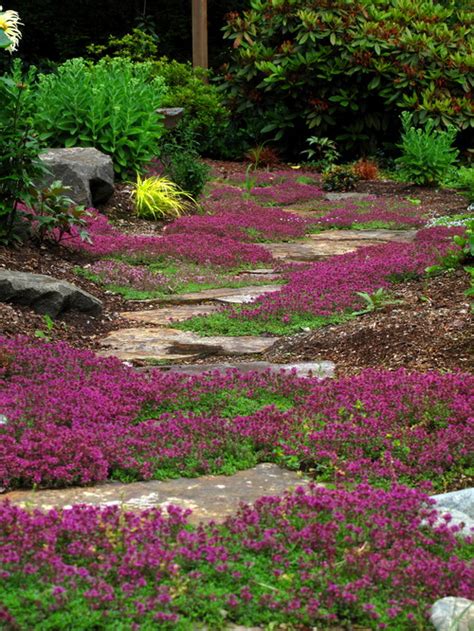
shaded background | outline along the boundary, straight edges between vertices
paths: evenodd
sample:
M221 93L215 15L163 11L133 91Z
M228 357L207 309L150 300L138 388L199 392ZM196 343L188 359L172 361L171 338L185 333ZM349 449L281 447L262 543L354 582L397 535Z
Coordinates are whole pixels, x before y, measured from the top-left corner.
M4 8L18 11L24 24L22 28L23 37L18 54L27 62L41 65L42 60L62 61L68 58L83 55L88 44L106 43L109 35L122 36L136 27L145 7L147 18L154 27L159 39L159 54L183 61L192 59L192 48L191 0L100 0L8 0L4 0ZM211 66L216 67L223 63L224 51L229 44L223 42L221 30L228 12L241 10L249 6L249 0L208 0L209 28L209 60Z

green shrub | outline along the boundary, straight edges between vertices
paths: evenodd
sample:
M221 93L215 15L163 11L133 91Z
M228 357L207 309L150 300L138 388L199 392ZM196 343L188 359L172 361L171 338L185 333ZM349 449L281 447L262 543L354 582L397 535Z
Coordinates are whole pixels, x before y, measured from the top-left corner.
M11 72L0 77L0 238L0 242L8 243L25 239L28 235L28 225L20 220L19 203L29 204L31 200L30 189L35 179L41 176L44 169L39 159L40 145L33 133L29 106L31 102L29 97L30 85L34 78L33 70L24 77L20 61L15 61L12 66Z
M230 59L221 76L231 108L243 127L256 126L263 136L281 139L282 145L300 152L310 129L320 136L328 136L336 140L340 149L351 150L356 145L370 155L376 145L397 141L400 110L413 110L416 124L432 119L438 127L452 124L467 134L474 122L470 93L474 84L473 75L472 12L462 10L452 1L441 4L435 0L334 0L254 0L243 14L231 13L223 34L234 46L229 52Z
M474 202L474 167L461 167L453 173L452 177L448 180L447 184L456 188L461 189L462 194L466 196L469 202Z
M180 145L176 139L171 140L160 147L160 159L164 169L164 173L169 177L183 190L196 199L202 192L206 183L209 178L210 168L201 161L192 136L190 137L183 136L184 146Z
M403 129L402 140L400 146L403 154L395 161L399 169L398 174L404 181L413 182L419 185L437 185L444 181L455 162L459 153L453 146L456 136L456 129L450 125L446 131L436 130L434 121L428 119L423 128L418 128L413 125L413 114L404 111L401 116Z
M155 38L139 29L135 28L131 33L127 34L120 38L110 35L106 45L101 45L91 44L86 47L87 52L90 57L95 60L106 57L111 58L119 57L128 59L135 62L147 62L156 57L158 52L158 47Z
M230 112L223 104L223 97L216 86L208 82L210 77L208 72L200 68L193 68L190 63L184 64L164 57L153 63L153 73L162 78L167 86L167 92L163 100L163 107L184 107L184 113L182 119L172 134L180 144L185 144L183 137L187 138L191 136L195 139L201 155L222 155L223 136L228 137L230 124Z
M351 166L347 165L333 165L323 173L322 180L323 178L323 189L329 191L346 191L354 189L355 185L359 179Z
M129 174L142 171L144 166L158 153L159 140L163 132L163 125L155 111L162 103L165 92L164 82L160 77L150 78L150 64L135 64L125 59L103 60L94 65L78 58L67 61L57 69L57 73L39 76L35 99L34 125L43 143L49 146L92 146L112 156L117 175L123 179Z

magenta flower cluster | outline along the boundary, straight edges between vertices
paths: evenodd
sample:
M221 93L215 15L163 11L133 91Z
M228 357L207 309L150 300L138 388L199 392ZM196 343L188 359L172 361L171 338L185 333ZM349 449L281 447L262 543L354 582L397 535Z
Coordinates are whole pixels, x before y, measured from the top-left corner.
M419 231L412 243L394 242L361 248L354 252L332 257L325 261L315 263L303 270L290 275L288 283L282 287L280 291L262 296L243 311L232 313L235 318L259 318L263 319L277 315L289 322L293 313L319 315L328 315L358 308L363 304L356 292L372 293L379 288L389 288L393 280L422 275L428 266L438 263L441 257L458 248L452 241L453 234L461 234L462 228L443 228L439 227Z
M149 291L165 289L169 286L170 282L169 278L162 274L151 272L147 267L141 266L133 266L121 261L108 259L95 262L90 266L89 271L100 278L101 282L107 285L112 285L124 287L130 287L138 290Z
M263 207L250 200L243 200L239 198L233 198L224 202L208 201L204 205L210 215L202 215L184 216L172 222L165 230L165 234L180 234L187 233L191 235L198 233L203 233L213 237L228 237L236 240L251 241L262 239L282 240L304 236L309 225L313 223L303 218L276 208Z
M312 200L323 197L324 191L317 186L311 184L307 184L291 181L285 181L285 182L274 184L267 186L261 186L255 187L251 190L251 194L258 200L285 205Z
M226 236L213 238L210 242L208 235L204 233L190 234L171 234L161 237L133 235L122 233L112 226L106 217L91 209L87 227L92 243L83 242L76 232L65 244L69 247L96 256L123 255L140 260L146 259L155 260L161 258L165 258L189 261L199 264L208 264L231 268L244 263L254 264L271 261L272 257L265 249L258 245L250 243L242 243Z
M469 375L409 374L402 370L397 372L367 371L354 379L322 382L289 375L254 374L242 375L237 371L198 378L155 371L143 375L113 359L96 358L91 352L73 349L64 344L33 343L21 338L2 341L1 360L0 408L7 421L0 426L0 485L5 487L58 486L102 481L110 477L137 479L179 474L194 475L228 470L229 462L239 469L267 460L311 470L321 479L374 480L441 480L441 476L458 470L468 456L469 438L472 434L474 377ZM221 399L226 392L229 400L246 400L255 407L242 416ZM213 405L207 410L204 404L210 397ZM265 393L265 403L254 406ZM283 396L287 404L277 406Z
M127 514L116 507L100 508L81 505L60 511L30 512L6 503L0 504L0 601L0 623L9 628L40 628L47 621L57 620L54 628L62 629L60 613L81 611L82 623L97 620L106 628L121 627L124 619L132 630L157 626L162 629L191 628L205 620L214 629L233 622L244 624L289 624L304 628L328 626L356 620L366 629L423 628L431 603L447 594L472 598L474 568L464 559L449 517L439 526L429 499L418 491L395 485L389 492L362 484L350 491L312 486L281 497L262 497L253 507L244 506L222 525L187 526L187 513L171 505L165 513L157 509ZM21 590L16 590L17 598L2 598L11 585L34 586L35 599L22 606Z
M395 206L384 199L375 197L366 199L363 206L354 202L349 201L314 220L317 226L328 228L349 228L355 224L375 224L394 229L400 228L421 227L426 223L425 219L414 206Z

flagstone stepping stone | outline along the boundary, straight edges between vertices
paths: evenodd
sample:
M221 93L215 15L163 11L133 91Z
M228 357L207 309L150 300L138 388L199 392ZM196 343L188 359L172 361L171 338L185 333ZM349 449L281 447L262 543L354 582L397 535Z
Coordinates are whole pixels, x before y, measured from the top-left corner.
M364 241L368 240L373 241L387 242L391 241L402 242L412 242L417 234L417 230L399 230L385 229L363 230L355 230L351 229L335 230L328 230L315 234L310 235L310 239L314 241L324 241L328 240L333 241L359 240Z
M106 356L115 356L122 360L171 361L187 359L194 357L204 357L212 355L236 355L259 354L268 350L279 338L275 337L253 336L241 336L229 337L223 336L203 337L191 332L162 327L148 328L147 327L123 329L111 332L101 343L104 348L99 354Z
M174 305L161 307L157 309L153 309L131 312L122 312L121 316L130 321L162 326L166 326L175 322L181 322L196 316L203 316L208 315L220 310L221 306L217 304L210 303L205 305L194 304Z
M414 230L381 230L331 230L311 235L304 239L295 242L262 244L275 258L292 261L311 261L352 252L359 248L392 241L404 242L413 240L416 234Z
M334 201L355 200L363 200L372 196L368 193L348 192L329 192L324 195L324 199L328 201Z
M73 487L65 489L27 491L14 491L1 496L2 499L30 509L39 508L45 510L53 508L67 508L77 503L103 506L118 505L133 511L158 507L166 508L170 503L193 511L190 519L192 523L220 521L235 513L241 502L254 503L259 497L280 495L299 486L304 486L308 481L297 473L285 470L272 463L264 463L230 476L210 475L194 478L182 478L166 481L155 480L131 483L108 482L89 487Z
M308 238L298 242L278 243L264 244L264 247L271 253L274 258L291 262L305 261L309 262L327 258L332 256L345 254L354 251L363 246L374 245L380 243L379 241L345 240L337 241L325 240L315 240Z
M224 372L231 369L235 369L242 373L271 371L273 373L277 373L281 371L295 371L299 377L312 377L321 379L334 377L335 365L332 361L310 362L305 362L289 364L278 364L262 361L249 362L205 364L197 364L173 366L162 366L161 369L191 375L198 375L215 371L220 372Z
M199 303L209 301L213 301L221 303L234 303L241 304L251 302L261 295L272 292L279 291L280 285L259 285L236 288L218 288L183 294L176 294L168 296L159 302L169 304Z

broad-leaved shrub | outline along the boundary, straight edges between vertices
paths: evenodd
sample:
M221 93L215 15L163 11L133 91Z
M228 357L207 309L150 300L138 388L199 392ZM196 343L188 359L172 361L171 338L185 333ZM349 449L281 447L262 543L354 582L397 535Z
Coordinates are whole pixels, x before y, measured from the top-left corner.
M151 78L149 64L137 64L125 59L106 59L92 65L79 57L66 62L59 67L56 73L39 75L35 99L34 125L43 143L48 146L92 146L112 156L116 173L122 180L128 174L142 171L144 166L157 154L160 138L163 132L163 125L155 110L162 105L165 90L164 81L159 77Z

